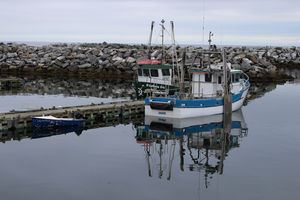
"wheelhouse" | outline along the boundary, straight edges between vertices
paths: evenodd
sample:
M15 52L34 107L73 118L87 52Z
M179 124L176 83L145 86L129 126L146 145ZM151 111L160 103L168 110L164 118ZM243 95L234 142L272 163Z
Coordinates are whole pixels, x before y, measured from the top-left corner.
M143 82L157 84L172 85L172 72L173 68L172 66L164 65L157 65L147 64L143 64L141 65L137 65L138 77L138 82Z
M224 80L223 71L221 70L209 69L211 70L205 69L190 69L189 71L191 74L192 79L191 84L191 94L196 98L201 98L218 97L222 97L224 91L223 84ZM240 70L230 70L231 72L231 92L234 93L238 93L241 88L240 84L243 83L243 79L242 81L241 76L242 71Z

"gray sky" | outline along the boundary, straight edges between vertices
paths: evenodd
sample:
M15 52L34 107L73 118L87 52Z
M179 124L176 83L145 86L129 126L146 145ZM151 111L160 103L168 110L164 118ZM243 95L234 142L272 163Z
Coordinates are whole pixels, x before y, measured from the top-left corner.
M204 44L207 44L208 31L214 32L214 43L226 45L293 45L300 46L300 0L294 0L180 0L75 0L0 0L0 41L34 41L57 42L96 42L147 43L151 20L156 21L155 31L153 37L153 42L159 43L159 22L162 18L166 20L166 26L169 30L169 21L173 19L175 26L175 36L178 44L203 44L203 16L205 25L204 33L205 39ZM165 38L169 38L168 33Z

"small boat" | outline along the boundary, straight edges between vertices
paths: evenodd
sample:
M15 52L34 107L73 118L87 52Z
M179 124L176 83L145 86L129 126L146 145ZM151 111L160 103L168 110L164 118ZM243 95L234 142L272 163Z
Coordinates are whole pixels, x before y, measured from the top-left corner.
M53 116L43 116L39 117L33 117L32 120L35 127L45 127L62 126L72 126L81 125L85 122L84 121L83 119L65 118L57 118Z

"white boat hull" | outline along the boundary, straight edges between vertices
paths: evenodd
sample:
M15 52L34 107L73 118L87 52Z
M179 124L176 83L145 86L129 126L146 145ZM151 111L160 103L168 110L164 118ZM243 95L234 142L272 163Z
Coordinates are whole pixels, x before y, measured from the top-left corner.
M149 105L145 105L145 115L148 116L162 117L175 118L185 118L196 117L212 115L221 114L223 113L223 105L218 106L206 107L194 108L190 108L174 107L173 110L160 110L152 109ZM241 108L248 92L248 89L243 92L243 93L241 97L238 101L232 103L232 111L235 111Z

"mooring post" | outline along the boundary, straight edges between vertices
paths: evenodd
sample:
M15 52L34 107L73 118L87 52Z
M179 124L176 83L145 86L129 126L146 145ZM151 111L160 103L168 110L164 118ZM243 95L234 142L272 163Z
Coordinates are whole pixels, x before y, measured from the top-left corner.
M225 58L225 51L224 47L222 51L223 63L223 68L224 82L223 80L224 88L224 94L223 117L223 126L225 133L230 133L231 127L232 108L232 94L230 90L230 82L231 84L230 77L230 69L227 68L227 64Z

